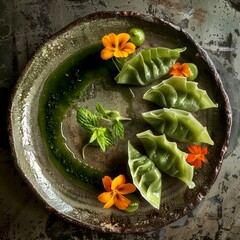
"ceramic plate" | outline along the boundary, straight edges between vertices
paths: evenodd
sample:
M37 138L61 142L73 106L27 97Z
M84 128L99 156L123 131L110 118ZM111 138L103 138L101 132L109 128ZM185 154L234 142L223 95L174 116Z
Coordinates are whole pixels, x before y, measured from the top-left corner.
M155 230L164 226L180 218L195 207L212 186L220 169L230 136L231 120L231 113L228 99L216 70L214 66L206 53L189 34L175 26L162 20L129 12L101 12L83 18L67 27L52 38L39 49L29 63L19 79L14 90L10 110L9 127L10 139L17 169L32 189L44 202L48 208L67 220L95 230L114 232L141 232ZM102 179L98 177L98 169L101 173L110 172L113 176L122 173L128 174L126 169L127 157L127 138L134 143L135 135L146 128L141 117L141 112L151 109L152 105L143 101L142 96L148 87L132 87L116 84L112 79L115 73L110 63L97 61L102 47L100 43L103 36L112 32L117 33L126 32L133 27L141 28L145 32L146 38L144 47L158 46L172 48L188 47L186 51L181 54L182 61L195 63L199 69L199 75L197 79L199 86L207 91L212 100L218 104L218 108L200 111L194 115L206 126L215 144L209 148L208 161L200 170L196 170L193 179L196 185L195 189L189 189L181 182L167 176L163 177L161 205L159 210L155 209L139 195L140 205L137 211L132 213L125 213L113 207L109 209L103 209L103 204L96 200L100 190L97 184ZM97 147L86 147L86 159L82 159L82 147L86 141L86 136L76 120L76 107L85 106L93 110L97 101L101 102L103 106L109 109L117 109L124 115L133 117L136 121L126 124L126 133L125 140L110 148L104 154Z

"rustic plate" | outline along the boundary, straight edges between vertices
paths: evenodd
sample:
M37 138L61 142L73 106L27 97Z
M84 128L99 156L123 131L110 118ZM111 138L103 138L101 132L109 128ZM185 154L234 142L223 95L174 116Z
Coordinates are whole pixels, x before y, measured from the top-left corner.
M48 208L67 220L95 230L114 232L139 232L155 230L164 226L180 218L195 207L212 186L220 169L224 155L227 149L231 126L231 111L228 99L218 74L214 66L206 53L191 36L177 27L160 19L144 16L130 12L100 12L83 18L75 22L54 36L39 49L29 63L16 84L11 101L9 123L9 133L12 150L17 168L30 187L44 202ZM199 68L198 82L200 87L206 90L214 102L218 103L218 108L201 111L195 115L207 128L215 143L209 150L208 161L201 170L195 172L194 179L196 187L190 190L180 181L164 176L160 211L155 209L140 197L140 207L135 213L122 212L114 208L103 209L101 204L97 199L98 192L95 185L95 169L100 169L100 172L122 173L126 171L126 142L117 145L103 154L96 148L87 148L86 153L86 160L82 159L80 148L86 138L76 121L75 107L84 105L93 108L98 100L107 108L119 109L124 114L134 116L136 121L131 124L126 125L126 139L134 140L136 133L144 129L139 116L141 112L150 107L140 99L146 88L118 86L111 79L113 73L106 66L96 63L96 53L100 52L99 44L103 35L113 32L117 33L126 32L133 27L142 28L146 35L145 46L160 46L172 48L187 47L187 49L181 56L185 62L194 62ZM94 168L90 171L91 177L81 163L75 175L71 171L73 165L79 166L79 161L86 162ZM54 128L57 132L52 144L50 130ZM58 111L48 114L48 110L57 107ZM85 178L87 185L81 182Z

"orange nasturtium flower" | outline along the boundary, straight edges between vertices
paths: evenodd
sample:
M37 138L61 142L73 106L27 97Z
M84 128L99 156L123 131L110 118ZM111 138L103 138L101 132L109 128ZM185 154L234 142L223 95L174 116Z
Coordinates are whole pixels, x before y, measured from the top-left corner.
M117 35L113 33L108 34L110 35L105 35L102 39L102 44L103 44L105 48L101 51L101 58L105 60L107 60L113 57L120 58L126 57L130 54L134 53L136 47L133 43L129 42L128 42L130 38L130 35L126 33L121 33Z
M169 73L170 75L177 76L183 76L188 78L190 75L190 70L187 63L180 64L178 61L177 63L176 63L170 68Z
M196 168L200 168L202 166L202 162L206 162L207 160L205 156L208 152L208 147L206 146L202 148L201 146L197 145L191 145L193 146L189 146L188 149L190 152L187 157L186 160L187 162L191 164Z
M128 206L132 202L127 198L122 195L128 194L133 192L137 189L136 188L133 184L129 183L124 183L127 181L126 180L124 175L119 175L119 176L115 178L112 180L109 176L105 176L102 180L104 188L108 192L104 192L98 196L98 200L103 203L105 203L104 208L110 208L111 206L115 204L115 206L121 210L125 210Z

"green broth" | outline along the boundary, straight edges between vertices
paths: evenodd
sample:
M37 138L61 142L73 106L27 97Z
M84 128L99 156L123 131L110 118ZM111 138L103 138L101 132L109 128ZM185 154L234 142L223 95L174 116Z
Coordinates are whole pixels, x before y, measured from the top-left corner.
M73 55L62 63L59 67L54 70L47 80L45 84L40 97L38 118L42 137L49 157L54 165L65 177L81 187L91 190L92 186L97 186L101 184L101 178L108 173L92 167L78 159L74 158L73 154L69 151L65 145L64 138L61 132L61 126L63 119L67 116L68 110L77 98L78 99L86 85L94 81L97 81L102 78L107 79L113 79L116 74L116 70L111 61L104 61L99 58L101 47L100 45L96 45L81 51Z

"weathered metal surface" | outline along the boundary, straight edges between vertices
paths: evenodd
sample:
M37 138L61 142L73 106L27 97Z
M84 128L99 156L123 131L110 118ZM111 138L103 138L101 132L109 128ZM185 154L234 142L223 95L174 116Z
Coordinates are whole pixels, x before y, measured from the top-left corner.
M0 0L0 97L1 107L0 132L1 136L0 143L0 239L103 239L240 239L240 172L239 119L240 60L240 2L236 0L207 1L189 0L184 1L170 0L138 0L124 1L102 0L15 0L11 1ZM27 62L37 48L53 34L73 21L78 18L94 12L107 11L133 11L160 17L181 27L191 34L208 53L214 62L221 76L232 106L233 116L233 125L232 136L229 149L218 178L211 190L204 198L198 207L181 219L158 231L139 235L119 235L94 232L69 223L48 212L37 198L35 199L16 171L9 150L5 116L12 87L19 75L23 70Z

